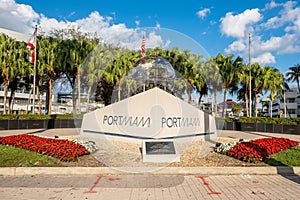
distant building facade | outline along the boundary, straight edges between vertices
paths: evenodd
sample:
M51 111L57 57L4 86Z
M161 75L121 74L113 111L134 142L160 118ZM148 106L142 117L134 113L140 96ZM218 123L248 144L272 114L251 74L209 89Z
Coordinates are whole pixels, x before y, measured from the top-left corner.
M272 101L269 102L268 111L268 116L284 118L287 117L293 118L300 117L300 95L296 89L290 89L292 90L285 91L281 97L282 98L278 98L271 102ZM272 113L271 111L272 108Z

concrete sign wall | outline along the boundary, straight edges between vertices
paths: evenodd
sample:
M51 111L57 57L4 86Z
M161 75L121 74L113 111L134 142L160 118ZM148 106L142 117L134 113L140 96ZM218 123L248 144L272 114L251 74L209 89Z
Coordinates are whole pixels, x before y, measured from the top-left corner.
M174 96L158 88L154 88L149 90L105 107L86 114L84 116L81 129L81 134L87 133L116 135L130 137L146 139L155 139L170 138L185 137L207 133L212 133L216 132L215 121L213 117L194 107Z

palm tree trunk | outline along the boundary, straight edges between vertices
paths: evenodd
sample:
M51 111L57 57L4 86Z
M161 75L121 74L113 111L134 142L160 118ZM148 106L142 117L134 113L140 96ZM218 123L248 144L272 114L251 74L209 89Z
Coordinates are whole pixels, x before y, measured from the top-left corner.
M87 103L86 112L89 112L89 108L90 98L92 87L92 85L90 85L88 86L87 99Z
M226 97L227 89L228 88L224 87L224 97L223 101L224 99L223 103L225 103L223 105L222 118L224 118L225 111L226 101Z
M78 98L77 102L78 114L81 113L81 108L80 101L81 103L80 97L81 99L80 87L81 81L80 70L78 70L77 77L77 85L78 97L76 98Z
M28 114L28 108L31 101L30 102L32 92L32 88L31 88L29 93L28 102L27 100L26 114Z
M129 98L130 97L130 93L131 85L128 85L127 88L127 98Z
M14 92L12 97L11 106L11 110L13 111L14 104L15 96L15 92Z
M201 108L200 105L201 107L201 102L203 95L204 94L200 94L198 101L198 106L200 110Z
M15 89L11 89L11 92L9 100L8 113L9 114L11 114L11 111L13 111L13 103L15 95Z
M255 96L255 117L259 116L258 115L258 93L256 93Z
M118 103L121 99L121 84L119 82L118 87L117 91L118 89Z
M246 109L246 114L248 118L249 116L249 110L248 99L248 95L246 91L244 97L245 97Z
M218 110L217 101L217 89L214 89L214 108L213 108L216 115L217 116L218 116L218 112L217 108Z
M55 80L51 79L49 81L49 91L48 106L48 114L51 114L52 106L52 100L53 90L52 89L54 81Z
M7 96L9 84L9 80L6 80L4 84L4 98L3 102L4 106L3 110L3 114L7 114L6 109Z
M187 89L188 99L188 103L191 104L192 104L191 91L191 89L189 88Z
M41 105L40 94L39 87L37 84L36 90L38 101L38 113L41 114Z

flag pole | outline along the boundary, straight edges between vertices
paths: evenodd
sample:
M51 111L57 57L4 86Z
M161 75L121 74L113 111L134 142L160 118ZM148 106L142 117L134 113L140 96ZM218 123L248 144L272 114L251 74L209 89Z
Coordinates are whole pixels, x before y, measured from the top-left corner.
M37 25L35 25L34 38L34 45L35 49L34 50L34 65L33 80L33 109L32 113L35 114L35 106L36 90L36 62L37 46Z
M143 34L143 36L141 48L141 55L143 59L145 56L145 49L146 35L146 29L144 29Z
M249 68L250 66L249 75L250 79L249 84L249 106L250 104L249 109L249 116L251 119L252 115L252 93L251 89L252 91L251 81L252 83L251 78L251 33L249 33Z
M146 40L145 42L146 38L146 29L144 29L143 34L142 42L141 49L141 57L144 58L145 56L145 44ZM145 82L143 85L143 93L146 89L145 86Z

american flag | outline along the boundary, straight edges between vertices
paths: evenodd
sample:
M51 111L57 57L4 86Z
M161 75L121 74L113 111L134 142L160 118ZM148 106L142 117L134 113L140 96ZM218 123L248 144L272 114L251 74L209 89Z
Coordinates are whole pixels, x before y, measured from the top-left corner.
M34 56L35 52L36 40L37 29L36 28L33 34L30 38L27 44L27 48L28 48L30 52L31 53L27 55L27 58L30 63L34 63Z
M141 53L143 59L145 56L145 49L146 35L146 30L144 30L143 35L142 43L141 48Z

